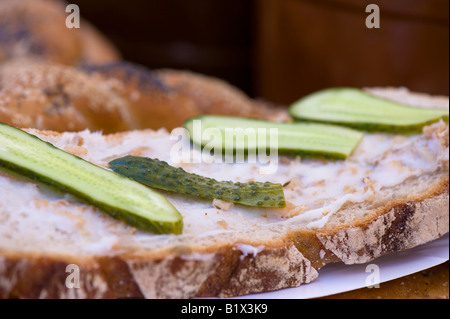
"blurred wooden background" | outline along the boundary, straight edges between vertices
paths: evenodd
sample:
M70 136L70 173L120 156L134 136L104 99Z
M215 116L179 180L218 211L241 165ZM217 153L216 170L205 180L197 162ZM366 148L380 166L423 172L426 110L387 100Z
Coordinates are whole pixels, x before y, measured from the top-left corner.
M449 95L449 0L219 0L171 0L159 1L137 0L73 0L80 8L82 16L89 20L111 39L121 51L125 59L153 68L169 68L186 69L219 77L226 80L252 96L278 103L288 104L306 94L322 88L334 86L405 86L413 90L436 94ZM377 3L381 10L381 29L366 29L365 21L368 14L364 10L369 3Z

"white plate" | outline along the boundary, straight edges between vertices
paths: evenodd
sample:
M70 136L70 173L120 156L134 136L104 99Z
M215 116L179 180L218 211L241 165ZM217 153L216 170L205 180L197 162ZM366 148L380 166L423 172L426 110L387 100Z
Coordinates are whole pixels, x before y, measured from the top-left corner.
M302 299L322 297L366 287L377 283L376 279L378 276L380 286L385 282L427 269L445 262L449 260L449 237L447 233L445 236L439 239L421 246L402 252L395 253L381 257L367 264L351 265L345 265L341 263L331 264L327 265L320 270L318 278L310 284L304 284L299 287L280 290L272 292L242 296L232 299Z

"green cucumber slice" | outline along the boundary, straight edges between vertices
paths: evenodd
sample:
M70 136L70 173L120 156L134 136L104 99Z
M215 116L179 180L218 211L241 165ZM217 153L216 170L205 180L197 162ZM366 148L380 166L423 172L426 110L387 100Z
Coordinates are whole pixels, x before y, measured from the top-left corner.
M217 199L249 206L266 207L285 207L285 199L282 185L266 182L234 183L230 181L219 181L187 172L181 168L172 167L168 163L155 159L131 156L126 156L109 162L109 167L114 171L148 186L168 191L200 197L207 199Z
M147 187L106 169L104 169L71 154L61 150L31 134L0 122L0 168L5 168L68 193L72 194L84 202L94 205L115 218L122 220L139 229L159 234L168 233L180 234L182 230L182 218L180 214L163 196Z
M272 141L271 133L272 129L276 129L277 148L278 154L299 155L330 158L331 159L345 159L350 156L363 137L363 133L355 130L334 125L311 123L297 123L275 122L227 116L207 115L192 118L186 121L184 126L188 131L193 143L202 147L208 146L208 149L219 150L223 152L246 152L253 151L258 152L261 148L269 152ZM249 136L253 136L250 140Z
M379 131L395 133L420 133L423 127L442 119L448 121L449 117L449 109L435 108L424 108L414 107L398 103L374 96L361 90L352 88L333 88L320 91L307 96L294 103L289 109L290 115L297 120L302 120L323 122L343 125L368 131Z

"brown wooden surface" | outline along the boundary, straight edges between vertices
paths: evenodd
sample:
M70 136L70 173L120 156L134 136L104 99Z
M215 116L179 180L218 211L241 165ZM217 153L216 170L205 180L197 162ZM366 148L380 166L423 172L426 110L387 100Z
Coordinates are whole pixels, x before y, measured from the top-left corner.
M166 68L185 69L221 78L244 90L247 94L252 94L252 21L253 9L252 0L166 0L162 1L132 0L128 1L118 0L73 0L80 8L81 15L96 25L120 50L123 54L124 59L143 65L152 69Z
M379 288L364 288L352 291L334 295L323 298L324 299L449 299L449 261L440 265L434 267L408 276L383 283L381 283Z
M449 85L449 2L445 0L380 0L376 1L364 0L261 0L256 2L256 45L255 56L256 62L254 82L256 94L274 102L289 104L306 94L325 88L336 86L405 86L413 90L427 93L448 95ZM377 3L380 7L380 29L367 29L365 22L368 15L364 10L368 3Z

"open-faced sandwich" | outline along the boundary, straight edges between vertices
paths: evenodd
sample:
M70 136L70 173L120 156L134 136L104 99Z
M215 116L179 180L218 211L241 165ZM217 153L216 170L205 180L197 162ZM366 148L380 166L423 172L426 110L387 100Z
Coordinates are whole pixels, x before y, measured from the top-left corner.
M332 262L364 263L386 254L412 248L440 237L448 232L448 98L412 93L404 89L385 88L363 90L346 88L324 90L301 99L288 109L270 107L251 100L219 80L185 72L167 71L152 72L129 65L118 64L86 70L50 65L3 68L0 101L0 271L0 297L79 298L185 298L211 296L227 297L275 290L309 283L319 277L321 267ZM144 129L146 119L163 127L175 111L178 121L169 129ZM78 278L74 279L71 267L76 267Z

